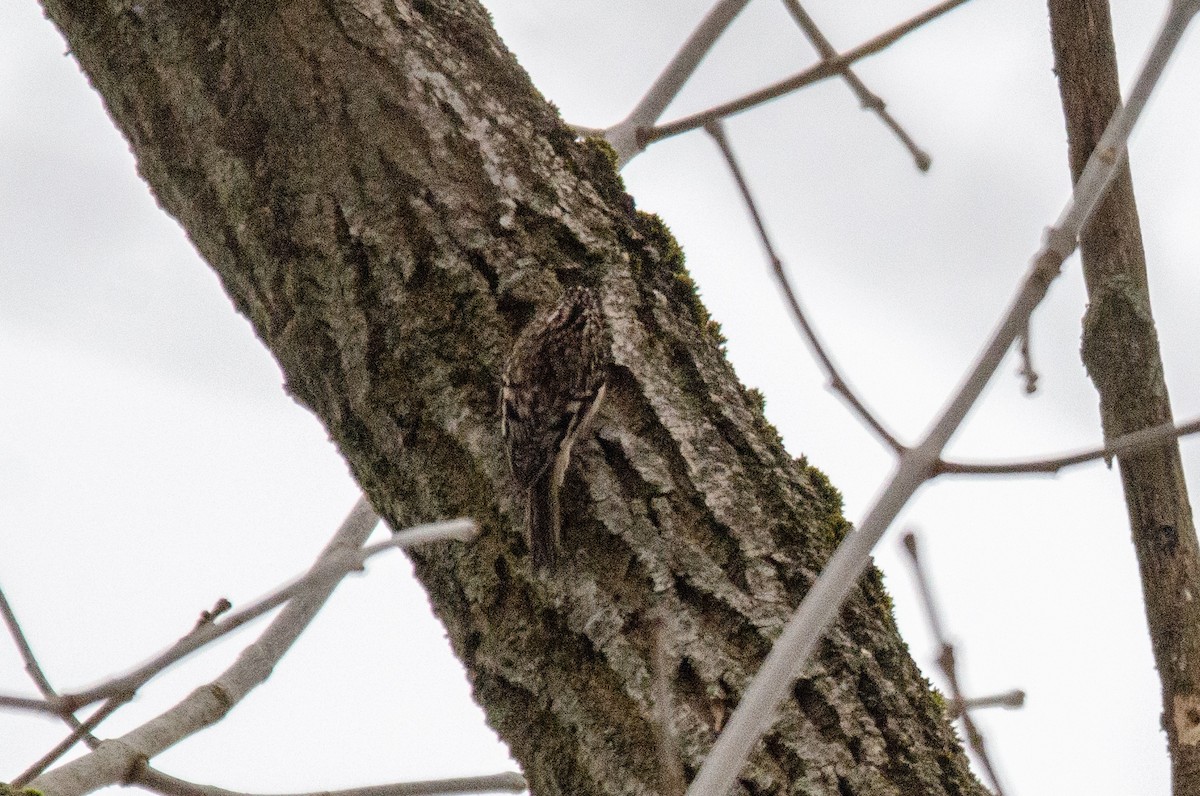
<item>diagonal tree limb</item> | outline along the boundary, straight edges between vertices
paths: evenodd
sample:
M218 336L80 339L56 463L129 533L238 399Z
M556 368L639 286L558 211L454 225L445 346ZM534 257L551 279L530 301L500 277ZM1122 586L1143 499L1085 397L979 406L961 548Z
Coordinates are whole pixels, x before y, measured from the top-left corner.
M120 738L101 742L96 750L34 779L28 787L61 796L77 796L103 786L123 782L136 773L140 765L189 735L217 722L249 692L267 679L274 667L316 615L342 579L352 568L334 568L331 574L329 562L354 558L380 519L366 499L362 496L309 572L316 573L312 583L293 597L257 640L243 651L236 662L214 681L198 688L176 706ZM407 540L428 541L431 535L426 527Z
M49 701L57 697L51 685L35 655L19 623L15 614L2 589L0 589L0 614L3 618L21 655L26 670L39 690Z
M323 796L417 796L460 793L519 792L528 789L524 778L514 772L495 775L405 783L359 788L334 792L322 792ZM104 719L126 702L128 698L112 697L83 723L71 713L63 711L59 714L74 729L69 736L10 783L16 789L39 774L82 739L93 750L102 742L90 733ZM131 780L152 790L178 796L244 796L215 787L195 784L160 772L145 763L131 776ZM9 628L26 664L27 670L50 705L58 704L61 700L38 661L5 595L0 590L0 612ZM387 549L446 538L465 538L463 521L455 521L407 531L389 540L362 549L357 556L361 564L373 555ZM304 578L279 591L294 594L310 586L316 578Z
M713 7L638 103L625 119L604 130L588 130L577 128L582 133L603 135L618 154L618 168L623 166L644 149L646 143L641 140L641 131L654 123L678 93L722 33L750 0L719 0Z
M178 218L282 369L288 391L320 418L373 503L395 528L434 516L475 516L486 531L469 545L438 545L413 553L416 570L493 726L506 739L535 791L597 796L658 791L661 781L652 733L651 642L644 619L664 601L681 622L681 678L673 682L684 770L695 770L782 626L847 528L834 491L817 471L789 457L724 358L673 240L657 219L631 211L606 148L575 138L528 82L476 3L379 6L372 0L229 5L219 17L180 3L140 17L80 0L46 0L47 8L134 150L141 170L165 209ZM826 775L810 790L832 796L869 778L934 793L980 793L948 725L897 635L877 576L861 582L832 643L822 649L820 676L806 683L814 700L835 705L852 736L821 741L820 704L788 704L782 728L750 774L765 793L785 790L852 753L859 728L910 750L903 761L872 754L844 784ZM533 574L510 491L496 407L503 359L520 327L567 284L598 279L613 331L616 368L596 436L582 441L565 485L567 573ZM888 661L862 678L863 648Z
M107 700L87 719L81 722L69 713L75 726L70 734L41 758L30 765L27 769L12 780L12 787L19 789L35 777L39 775L71 749L78 741L90 737L98 745L91 733L101 722L129 701L129 696L124 698L114 697Z
M358 550L345 549L335 554L324 554L308 573L239 610L229 613L220 621L203 623L166 650L128 674L112 679L81 692L60 696L61 702L75 708L117 695L134 691L158 673L202 648L216 639L231 632L283 604L309 589L337 580L352 571L360 569L366 560L384 550L446 539L465 540L476 532L474 523L464 518L406 529L389 540Z
M868 564L871 550L912 495L934 475L942 451L962 422L1059 273L1063 261L1075 250L1080 232L1121 165L1128 136L1197 8L1174 4L1131 94L1129 104L1115 112L1057 222L1047 233L1045 245L1035 258L1015 299L969 375L924 440L901 455L893 475L857 529L846 537L785 627L689 789L689 796L724 796L732 786L756 743L774 722L776 711L836 616L838 610Z
M340 580L330 581L326 578L322 587L308 590L291 602L275 618L257 641L245 649L235 663L215 681L198 689L165 713L118 739L104 741L92 752L38 777L30 783L30 787L59 796L88 793L97 788L126 781L137 767L184 737L218 721L250 690L269 676L272 667L317 613ZM360 548L378 522L378 516L365 498L360 498L312 568L318 570L330 559L345 555Z

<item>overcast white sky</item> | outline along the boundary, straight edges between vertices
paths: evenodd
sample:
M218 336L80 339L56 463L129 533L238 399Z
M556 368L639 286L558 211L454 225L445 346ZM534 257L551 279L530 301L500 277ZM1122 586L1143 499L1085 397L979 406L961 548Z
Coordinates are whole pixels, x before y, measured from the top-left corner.
M122 140L34 0L0 3L0 329L0 580L56 686L72 690L127 668L179 637L220 595L244 603L305 568L355 500L356 489L318 422L283 395L277 368L174 223L158 210ZM935 160L921 175L893 136L839 82L827 82L728 121L727 128L803 298L851 381L906 441L917 438L964 372L1068 194L1065 144L1042 5L978 0L859 66L858 72ZM1169 792L1156 682L1118 479L1100 464L1052 478L943 481L925 487L898 524L918 526L972 694L1024 687L1028 706L980 717L1012 794ZM239 791L307 790L505 770L513 766L486 726L404 560L397 553L346 584L270 680L222 723L154 760L169 773ZM890 469L890 459L827 390L785 315L729 176L707 136L695 132L654 146L625 168L626 180L640 207L662 214L683 243L703 297L729 338L729 354L744 383L761 388L789 448L828 472L857 521ZM604 127L625 115L711 3L511 1L489 3L505 41L570 122ZM1157 319L1177 418L1200 414L1194 310L1198 290L1200 138L1200 46L1187 38L1131 147ZM1089 446L1099 440L1096 400L1077 355L1084 292L1074 259L1034 321L1034 354L1042 375L1038 396L1025 399L1010 360L951 448L963 458L1008 457ZM814 56L778 1L753 0L666 116L693 111L803 68ZM103 728L113 736L142 723L221 670L251 637L243 634L155 682ZM913 1L814 2L806 6L836 46L846 50L922 8ZM65 734L56 721L0 713L0 780L12 778ZM893 528L878 551L902 626L918 661L929 667L932 653ZM1162 17L1160 4L1119 2L1114 9L1125 86ZM0 691L33 693L13 646L0 638ZM1196 489L1200 447L1183 445L1190 485Z

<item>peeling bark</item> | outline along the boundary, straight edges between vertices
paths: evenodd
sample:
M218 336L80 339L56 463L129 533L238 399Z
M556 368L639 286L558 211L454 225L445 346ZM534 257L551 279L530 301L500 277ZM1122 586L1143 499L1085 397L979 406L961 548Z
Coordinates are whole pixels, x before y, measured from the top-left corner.
M320 418L378 511L394 526L459 515L474 516L484 531L475 543L438 545L415 556L416 567L491 724L510 745L538 795L660 793L660 767L652 724L655 627L664 615L678 669L671 680L685 773L691 777L779 630L845 531L838 494L819 472L791 458L723 357L718 333L694 294L678 248L657 219L634 211L603 144L576 141L498 40L482 7L458 2L378 3L370 0L99 5L87 0L46 0L45 4L137 155L141 173L220 277L231 298L281 364L290 393ZM877 572L869 572L742 778L743 792L825 794L982 794L934 697L900 641ZM532 574L517 504L509 490L498 416L499 372L521 324L585 273L599 276L614 339L615 364L597 432L579 444L563 491L565 563L555 574Z

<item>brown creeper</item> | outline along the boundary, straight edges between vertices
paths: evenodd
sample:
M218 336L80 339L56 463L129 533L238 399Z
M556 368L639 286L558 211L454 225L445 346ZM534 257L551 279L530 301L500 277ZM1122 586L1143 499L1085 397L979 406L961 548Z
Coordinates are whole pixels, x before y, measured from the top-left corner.
M502 428L514 482L525 493L527 525L532 562L535 570L553 566L557 560L561 529L559 495L575 440L585 434L604 396L611 353L611 344L603 311L592 289L572 286L551 311L529 323L517 339L504 371L502 398Z

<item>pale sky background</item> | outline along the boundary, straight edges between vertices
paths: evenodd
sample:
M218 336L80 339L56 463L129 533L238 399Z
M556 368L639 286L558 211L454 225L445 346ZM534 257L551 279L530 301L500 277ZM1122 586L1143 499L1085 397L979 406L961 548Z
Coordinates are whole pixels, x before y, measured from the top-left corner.
M0 3L0 579L51 679L61 690L78 689L132 666L176 639L221 595L241 605L305 569L355 500L357 490L319 423L282 393L278 369L173 221L159 211L101 105L33 0ZM917 172L903 148L839 81L828 81L732 119L726 127L808 308L849 379L905 441L915 441L965 371L1069 193L1063 131L1042 4L975 0L856 69L935 161L928 175ZM970 694L1025 688L1027 707L978 715L1010 794L1166 794L1169 786L1158 694L1118 478L1095 463L1052 479L948 480L925 486L877 551L906 639L933 681L932 649L899 548L899 527L918 526ZM222 723L154 759L168 773L238 791L299 791L508 770L512 765L484 721L403 557L393 553L344 585L272 677ZM892 466L888 455L830 393L790 325L727 171L707 135L697 132L652 146L624 170L639 207L662 214L682 242L706 304L725 329L730 357L744 383L760 388L791 453L807 455L844 492L848 518L860 519ZM513 1L488 3L502 35L546 96L574 123L603 127L625 116L711 3ZM1199 44L1186 38L1130 147L1156 311L1176 417L1200 414L1194 312L1200 252ZM1090 446L1100 440L1096 399L1076 353L1084 298L1076 258L1034 318L1033 343L1041 390L1026 399L1011 357L951 448L962 458L1009 458ZM780 2L753 0L665 117L697 110L806 67L814 56ZM116 736L154 716L227 666L262 623L156 680L102 729ZM915 2L814 0L806 6L837 48L848 49L921 9ZM0 712L0 780L11 779L65 734L61 723L28 714ZM1166 4L1118 2L1114 8L1124 84L1129 85ZM13 645L0 638L0 691L34 694ZM1196 490L1200 448L1182 444L1190 486Z

